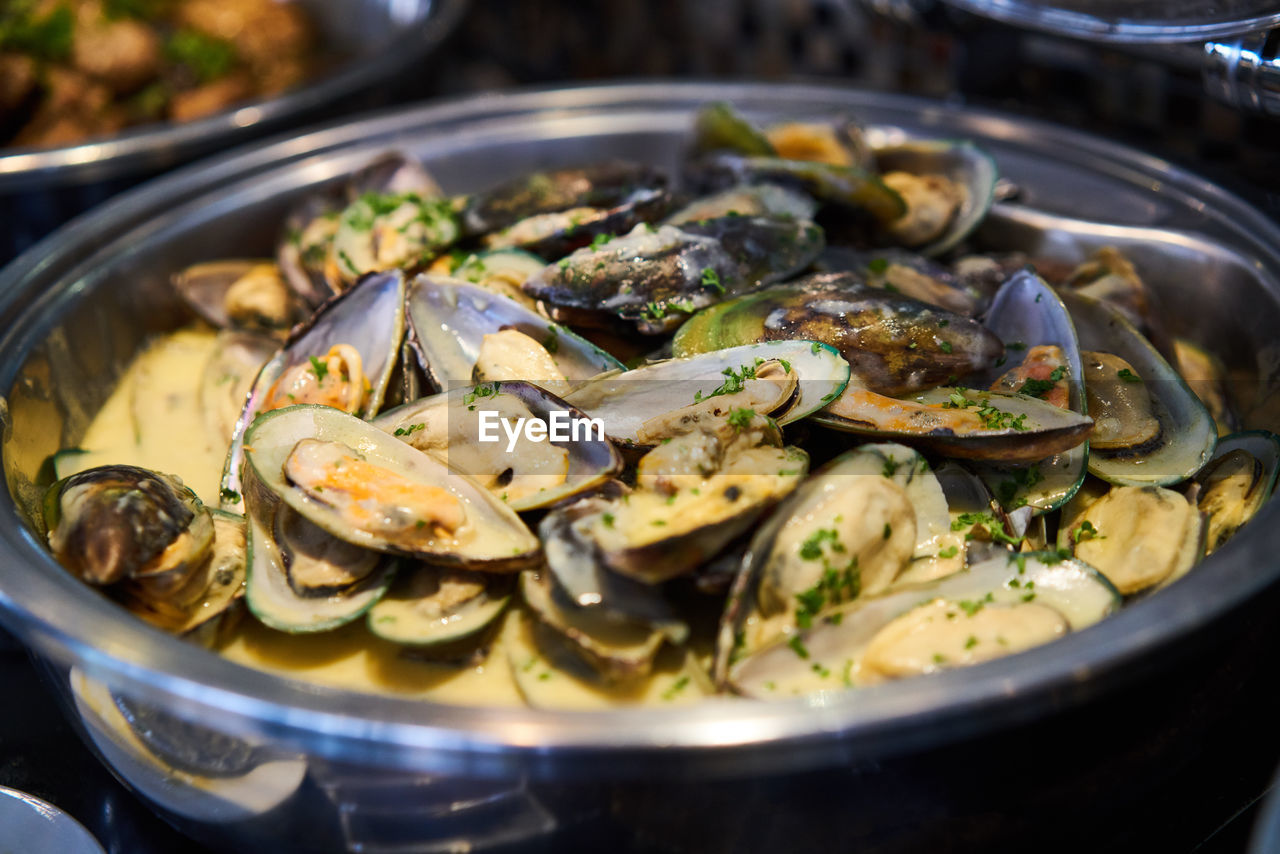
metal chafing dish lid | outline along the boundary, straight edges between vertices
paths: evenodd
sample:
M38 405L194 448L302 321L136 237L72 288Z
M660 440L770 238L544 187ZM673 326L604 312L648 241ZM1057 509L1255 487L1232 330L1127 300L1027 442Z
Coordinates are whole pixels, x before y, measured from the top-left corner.
M1200 41L1280 25L1280 8L1274 0L944 0L951 5L976 14L1021 26L1095 41L1164 43Z

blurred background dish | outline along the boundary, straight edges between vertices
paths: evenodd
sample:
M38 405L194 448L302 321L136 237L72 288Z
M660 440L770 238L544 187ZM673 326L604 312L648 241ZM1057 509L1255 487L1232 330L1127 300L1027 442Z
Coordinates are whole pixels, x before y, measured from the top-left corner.
M125 110L75 121L72 109L46 103L46 116L18 107L0 111L0 131L7 147L0 148L0 218L7 226L0 235L0 262L7 260L60 223L138 181L195 158L273 131L425 93L415 83L420 76L406 72L442 43L462 15L466 0L293 0L301 14L280 18L296 26L305 19L320 52L314 72L295 85L298 67L264 59L295 40L240 37L234 31L239 3L191 7L185 14L197 16L170 31L181 36L175 49L170 38L168 48L188 61L165 65L166 80L189 73L187 63L209 67L228 64L227 73L159 107L163 112L190 120L142 123L105 137L98 133L123 124ZM37 17L38 45L71 37L70 20L58 25L58 9L70 15L70 5L43 2L39 8L55 10ZM259 85L245 88L225 50L236 37L253 46L237 48L239 56L257 52L263 67L250 67ZM62 97L75 101L90 98L83 85L64 73ZM205 34L231 21L228 39L214 40ZM4 65L0 73L7 83L16 83L17 68ZM282 22L253 20L244 26L280 28ZM23 54L5 49L4 61L20 64ZM262 73L279 74L277 81L262 81ZM130 0L128 8L156 5ZM63 35L42 30L53 24ZM89 139L71 141L87 132ZM69 50L55 45L55 54Z

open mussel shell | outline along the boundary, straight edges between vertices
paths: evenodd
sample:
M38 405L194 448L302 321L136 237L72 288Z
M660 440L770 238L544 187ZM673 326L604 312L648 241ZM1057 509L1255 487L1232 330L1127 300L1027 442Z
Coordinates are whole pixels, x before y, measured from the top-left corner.
M442 647L473 638L494 624L503 613L509 601L514 584L512 576L465 571L422 563L402 568L389 590L365 615L370 633L389 641L413 647Z
M679 329L672 343L675 356L685 356L758 341L797 339L819 341L840 351L861 385L881 394L904 394L944 383L992 365L1003 351L999 339L976 321L918 300L866 285L857 273L818 273L728 300L696 314Z
M247 398L262 367L279 349L279 340L261 333L221 329L217 335L213 350L200 377L199 394L201 408L212 435L225 438L233 435Z
M416 194L422 197L434 197L442 195L438 184L419 162L401 153L390 151L350 175L338 178L309 194L287 214L285 221L285 232L277 247L277 264L294 291L310 306L317 307L344 289L345 282L330 250L344 209L366 194Z
M765 362L778 361L797 377L795 392L779 411L757 413L769 415L783 425L810 415L837 397L848 381L849 366L833 347L810 341L769 341L653 363L632 370L596 378L578 386L564 398L592 418L601 418L607 436L624 444L643 445L636 433L650 420L717 395L724 395L735 377L741 382L744 371L751 372Z
M262 485L308 521L341 540L365 549L413 557L433 563L492 571L514 571L534 563L542 556L539 542L510 508L469 476L452 470L448 465L368 423L330 407L302 405L273 411L259 418L248 433L245 449L246 469L252 468Z
M296 328L282 347L261 370L254 383L235 428L223 474L221 495L224 509L237 510L241 492L240 481L244 435L258 415L279 396L276 384L284 377L325 357L332 347L342 345L352 347L361 357L364 388L362 414L371 417L379 411L398 361L404 329L405 278L399 271L369 275L326 304L306 323Z
M976 316L989 302L995 288L986 288L972 276L963 278L941 263L918 253L898 248L860 250L841 245L827 247L812 267L822 273L851 273L870 286L891 291L966 317Z
M188 634L221 615L244 593L246 577L246 520L241 516L214 509L210 511L214 532L214 539L208 555L195 571L172 584L157 577L136 579L121 586L120 597L129 610L153 625L176 634Z
M577 250L524 282L524 292L548 304L553 317L573 317L575 322L599 325L622 318L648 334L670 331L686 315L733 295L784 279L807 266L824 247L823 230L811 221L777 216L726 216L679 225L639 226L627 234Z
M1179 492L1159 486L1113 486L1105 494L1090 503L1072 519L1066 539L1071 545L1074 555L1098 569L1126 596L1167 586L1188 573L1204 555L1204 526L1202 517L1194 502Z
M1172 345L1175 366L1180 374L1210 412L1218 428L1219 436L1225 436L1240 429L1240 419L1234 407L1225 367L1217 357L1201 346L1185 338L1173 338Z
M792 160L770 155L747 155L729 151L715 151L692 158L685 166L685 175L692 185L708 192L720 190L740 184L776 184L801 190L821 202L866 213L876 222L886 225L906 214L906 206L901 196L885 184L879 175L858 167L800 160Z
M234 328L265 330L284 330L303 318L305 308L301 300L286 283L274 261L266 259L227 259L196 264L175 274L172 281L175 290L194 312L217 329Z
M575 209L611 210L630 205L645 205L661 195L665 203L667 177L652 166L626 161L611 161L579 167L573 167L530 173L470 197L463 215L463 223L468 235L485 235L506 229L532 217L559 213ZM586 230L584 242L591 242L591 232Z
M1267 431L1247 431L1222 437L1218 442L1213 459L1195 476L1199 491L1195 497L1206 524L1205 543L1206 554L1210 554L1224 544L1258 512L1274 491L1280 466L1280 438Z
M332 630L357 619L384 595L394 576L398 561L392 557L355 550L303 519L292 519L291 530L305 529L295 537L281 537L283 518L296 514L260 481L252 467L246 466L244 488L247 534L247 574L245 600L249 609L260 622L276 630L297 634ZM297 572L303 568L331 567L333 575L346 577L352 581L345 587L327 590L316 588L300 592L294 582Z
M939 387L901 400L851 387L813 419L818 423L836 430L923 447L942 455L964 459L1021 463L1029 463L1069 450L1085 441L1094 423L1089 418L1027 395L956 387Z
M715 151L731 151L749 155L775 156L776 152L772 144L758 127L739 113L728 102L718 101L704 104L695 115L692 148L695 153Z
M746 656L780 638L823 618L827 613L856 598L880 593L897 584L934 580L965 569L965 536L954 528L942 484L919 453L898 443L868 444L836 457L791 494L753 535L728 598L719 631L715 672L722 683L732 660Z
M597 430L590 429L585 414L549 392L528 382L492 382L471 388L460 388L389 410L374 420L372 424L409 444L443 459L452 470L473 476L513 510L524 511L551 506L572 495L598 487L621 471L623 462L615 446ZM514 426L535 420L545 425L546 441L532 441L519 425L514 438L497 424L499 417Z
M830 615L750 655L739 656L728 668L727 683L734 692L757 698L779 698L839 691L898 677L976 663L1042 644L1065 632L1081 630L1116 611L1121 603L1118 593L1100 573L1080 561L1064 559L1055 552L1000 553L973 567L926 584L909 586L877 596L855 599ZM904 626L904 622L919 618L915 625Z
M663 220L663 224L678 225L736 215L741 216L764 216L787 217L803 220L812 220L817 210L817 203L807 194L788 188L771 184L748 185L732 187L714 194L695 199Z
M881 173L904 172L919 176L940 175L961 190L961 203L942 234L917 249L921 254L932 256L940 255L953 248L972 233L985 217L993 202L999 175L994 159L979 147L967 141L945 140L912 140L874 148L876 162Z
M639 704L680 704L698 701L715 693L694 653L669 647L660 650L647 675L621 680L605 679L566 638L542 621L523 611L512 611L504 626L502 640L512 678L523 699L534 709L587 710Z
M1213 418L1180 376L1150 343L1112 305L1067 291L1062 296L1075 324L1081 351L1093 351L1118 357L1132 366L1131 377L1119 372L1115 378L1105 380L1117 390L1125 392L1127 383L1142 387L1150 398L1151 413L1160 426L1155 438L1138 447L1103 451L1096 443L1091 444L1088 466L1090 472L1110 483L1133 486L1174 484L1193 476L1212 457L1217 438L1217 429ZM1108 417L1105 413L1093 412L1096 420Z
M52 484L44 496L43 515L49 546L56 559L75 576L93 585L106 585L129 579L150 578L157 584L182 583L206 560L215 533L209 511L180 478L129 465L106 465L75 473Z
M646 624L621 620L595 608L584 608L558 602L553 593L552 583L546 573L532 571L520 574L520 588L523 600L540 621L566 641L600 677L608 681L628 681L647 675L665 638L663 633Z
M407 300L407 312L412 344L424 369L437 389L444 390L472 384L474 371L485 337L509 329L517 330L541 345L564 378L572 382L623 368L620 362L568 329L518 304L471 284L439 276L419 275L410 284Z
M1088 415L1079 344L1070 314L1060 298L1045 282L1031 271L1017 272L1000 290L984 318L984 324L1007 344L1006 359L1002 365L990 368L973 379L975 385L994 386L1004 373L1016 369L1034 347L1055 347L1060 355L1067 385L1067 408L1081 415ZM1087 471L1088 447L1087 442L1020 467L978 464L976 469L1003 505L1011 509L1025 505L1041 513L1058 509L1069 500L1082 483Z
M659 587L620 575L607 569L596 543L574 526L575 521L591 514L608 510L609 502L588 498L549 512L539 525L553 598L571 613L579 609L596 609L607 618L638 625L646 625L660 630L676 643L683 643L688 634L688 627L677 616Z

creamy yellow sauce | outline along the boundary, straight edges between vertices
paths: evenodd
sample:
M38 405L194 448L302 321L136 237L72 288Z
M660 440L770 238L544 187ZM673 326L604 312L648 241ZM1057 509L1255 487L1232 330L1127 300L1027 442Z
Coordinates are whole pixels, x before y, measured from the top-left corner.
M220 476L230 437L213 435L199 401L199 380L214 349L216 335L208 329L185 329L154 342L139 354L90 426L81 444L86 453L72 456L58 474L63 476L104 464L130 464L178 476L206 503L217 507Z
M526 615L509 609L483 663L469 666L420 660L404 647L371 635L362 619L333 631L294 636L265 626L247 613L220 635L216 648L225 658L247 666L327 686L462 705L513 706L526 704L513 669L541 659L522 628ZM140 353L89 428L82 443L85 453L65 456L59 467L60 477L104 464L131 464L179 476L208 504L217 507L220 478L230 436L216 436L200 404L199 380L215 349L215 333L203 328L191 328L157 340ZM683 702L709 694L708 686L698 684L683 654L670 649L659 661L652 676L626 687L591 684L546 666L524 682L534 705L573 708L596 707L619 704Z

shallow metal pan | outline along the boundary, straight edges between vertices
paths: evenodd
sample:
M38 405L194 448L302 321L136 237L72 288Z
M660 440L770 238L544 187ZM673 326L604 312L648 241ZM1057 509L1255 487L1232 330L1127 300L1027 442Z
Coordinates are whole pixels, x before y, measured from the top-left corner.
M168 273L196 259L267 252L289 200L391 147L423 156L448 192L475 188L532 168L612 155L675 165L696 106L722 97L759 116L853 114L887 132L973 138L991 150L1029 208L1144 228L1171 253L1193 250L1198 239L1214 241L1194 275L1179 276L1177 264L1153 283L1170 313L1172 330L1223 352L1260 418L1272 406L1280 321L1280 228L1227 192L1157 159L1068 129L933 102L809 86L652 84L495 95L394 112L292 138L183 170L122 197L51 237L0 273L0 389L5 390L2 457L12 496L0 499L0 619L45 658L64 687L69 668L135 697L232 735L260 740L307 763L316 784L391 772L434 775L437 782L484 775L512 792L527 780L724 779L852 767L869 760L951 743L1069 709L1151 671L1170 668L1173 652L1280 578L1277 506L1188 578L1091 629L1019 656L965 670L850 693L825 704L713 702L693 708L562 714L520 709L463 709L321 688L242 668L135 622L61 571L20 518L37 496L33 482L44 459L61 445L74 444L140 341L185 317L165 286ZM1234 271L1206 289L1205 270Z

